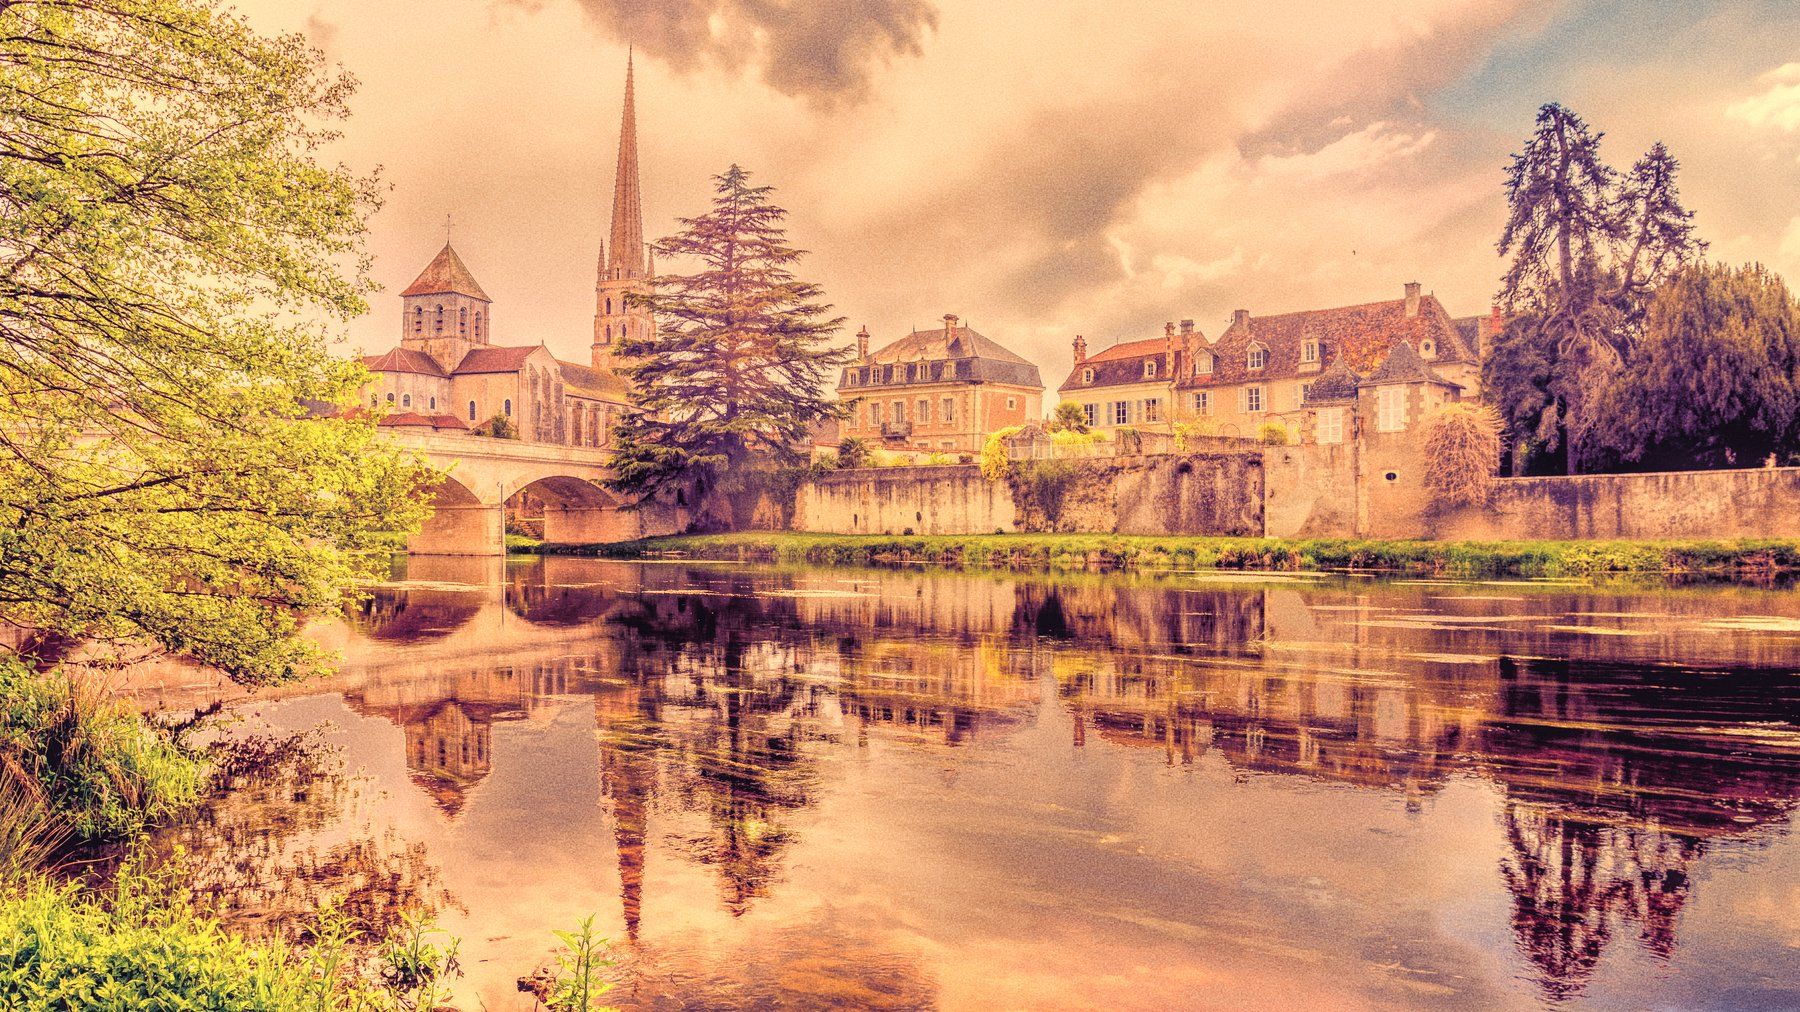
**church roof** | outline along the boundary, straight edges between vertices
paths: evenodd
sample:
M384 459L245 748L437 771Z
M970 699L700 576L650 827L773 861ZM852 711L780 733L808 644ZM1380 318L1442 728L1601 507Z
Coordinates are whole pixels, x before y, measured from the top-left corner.
M625 379L615 372L559 361L558 365L565 384L583 394L623 402L628 400L629 387Z
M466 374L515 372L523 367L532 354L544 349L542 345L530 346L487 346L473 348L467 353L452 372L457 375Z
M475 280L452 246L447 242L413 283L400 294L404 297L439 294L458 294L472 297L485 302L491 301Z
M363 363L371 372L402 373L425 375L442 378L447 375L434 358L422 351L400 347L396 347L378 356L363 356Z

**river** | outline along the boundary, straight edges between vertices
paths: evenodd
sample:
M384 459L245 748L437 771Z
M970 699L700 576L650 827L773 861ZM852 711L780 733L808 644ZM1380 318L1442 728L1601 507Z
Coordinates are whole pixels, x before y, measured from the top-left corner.
M652 1008L744 1006L973 1007L1800 1007L1800 847L1790 830L1800 789L1800 595L1784 588L1449 581L1279 574L1045 575L549 560L407 560L353 619L314 631L346 659L333 678L243 698L192 672L167 672L136 687L145 704L175 709L229 696L238 734L316 731L322 750L311 773L254 779L154 841L158 854L185 848L188 874L240 928L279 928L330 896L377 928L406 908L424 908L460 940L464 1007L531 1008L515 986L587 915L611 941L616 1004Z

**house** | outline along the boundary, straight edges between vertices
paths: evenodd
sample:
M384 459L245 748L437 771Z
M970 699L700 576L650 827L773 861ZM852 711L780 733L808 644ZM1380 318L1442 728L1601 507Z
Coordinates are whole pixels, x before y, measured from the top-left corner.
M1206 345L1204 335L1196 331L1192 320L1182 320L1178 333L1174 323L1166 323L1163 337L1119 343L1088 357L1086 339L1078 334L1073 342L1073 369L1058 391L1062 401L1079 404L1089 429L1109 432L1125 426L1151 431L1169 432L1178 376L1196 348Z
M867 327L858 332L857 359L843 368L837 390L849 413L841 429L842 435L901 450L978 453L989 432L1042 417L1043 384L1036 366L997 342L962 324L957 315L949 314L941 329L913 332L870 353Z

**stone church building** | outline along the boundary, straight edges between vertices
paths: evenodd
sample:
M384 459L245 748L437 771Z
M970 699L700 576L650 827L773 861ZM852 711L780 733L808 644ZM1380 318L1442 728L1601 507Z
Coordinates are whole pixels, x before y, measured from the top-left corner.
M650 311L627 296L647 294L653 267L643 233L632 71L628 61L609 241L599 249L590 364L558 360L541 341L535 344L497 344L493 303L449 241L403 292L400 342L388 351L362 359L373 377L366 391L371 407L387 407L383 427L464 433L503 418L519 440L601 448L610 444L614 423L629 407L627 380L618 372L615 348L624 336L652 334L654 325Z

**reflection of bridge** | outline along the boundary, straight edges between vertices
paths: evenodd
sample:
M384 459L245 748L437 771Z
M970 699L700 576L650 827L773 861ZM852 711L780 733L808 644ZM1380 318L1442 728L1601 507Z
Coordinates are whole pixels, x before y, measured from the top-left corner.
M434 512L407 546L415 554L502 555L507 500L523 491L544 502L544 540L557 543L586 544L613 542L677 531L685 524L685 503L657 504L630 510L598 484L609 475L610 449L484 437L470 434L383 429L382 435L389 443L410 451L448 476L436 495Z

